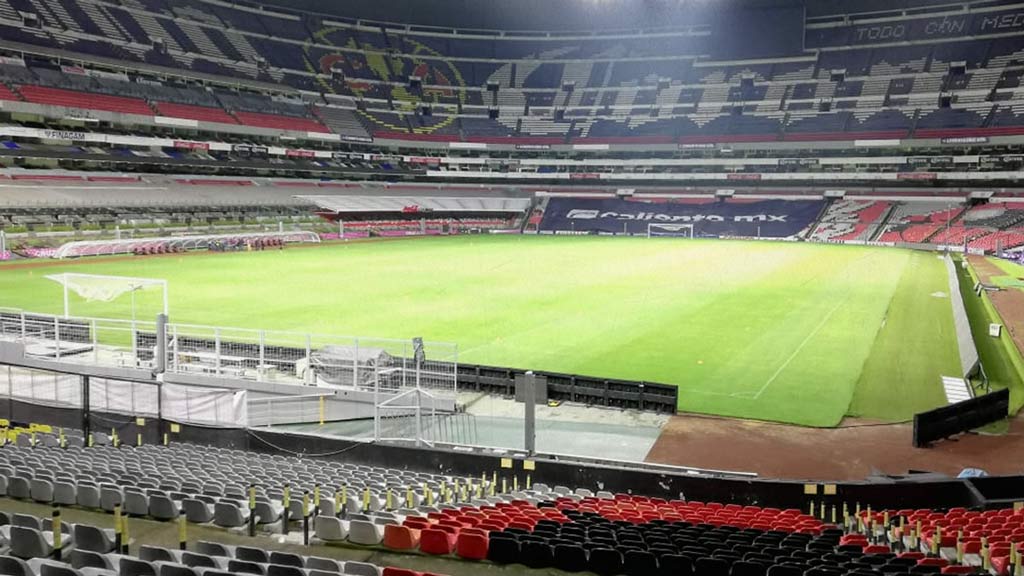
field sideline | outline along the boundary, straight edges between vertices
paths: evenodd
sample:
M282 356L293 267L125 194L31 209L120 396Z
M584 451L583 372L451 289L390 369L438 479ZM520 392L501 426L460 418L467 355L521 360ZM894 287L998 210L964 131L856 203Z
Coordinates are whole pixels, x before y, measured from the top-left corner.
M63 271L165 278L170 282L171 321L193 323L397 338L421 337L459 343L460 361L678 384L681 410L819 426L835 426L846 414L892 421L910 418L914 412L945 403L939 375L957 373L958 363L945 268L935 254L871 247L704 240L586 237L478 236L335 244L310 249L97 261L84 265L21 269L0 265L0 306L55 313L61 311L60 287L42 276ZM112 306L75 301L73 313L86 316Z

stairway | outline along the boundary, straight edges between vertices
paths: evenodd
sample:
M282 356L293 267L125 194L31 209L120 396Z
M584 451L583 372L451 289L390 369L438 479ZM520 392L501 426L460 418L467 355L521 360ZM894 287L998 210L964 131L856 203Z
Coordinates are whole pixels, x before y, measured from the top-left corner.
M953 404L974 398L973 391L968 381L962 378L943 376L942 378L944 390L949 404Z

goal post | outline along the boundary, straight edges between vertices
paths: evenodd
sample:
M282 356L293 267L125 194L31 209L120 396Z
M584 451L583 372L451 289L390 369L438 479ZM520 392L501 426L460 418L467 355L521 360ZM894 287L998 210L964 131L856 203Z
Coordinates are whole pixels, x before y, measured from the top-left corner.
M76 273L62 273L45 276L50 280L62 285L63 316L67 318L74 316L88 316L137 321L141 313L144 320L151 321L159 313L167 315L169 311L168 292L168 281L162 279ZM93 310L91 314L72 313L72 306L82 304L86 311Z
M694 238L694 231L693 224L671 223L649 223L647 229L647 238L658 237L667 237L690 238Z

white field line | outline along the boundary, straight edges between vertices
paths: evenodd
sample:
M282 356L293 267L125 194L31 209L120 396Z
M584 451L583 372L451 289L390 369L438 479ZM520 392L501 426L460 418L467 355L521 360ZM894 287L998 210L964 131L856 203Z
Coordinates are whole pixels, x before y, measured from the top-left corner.
M845 300L836 304L815 328L807 336L786 360L752 397L757 400L763 393L778 377L799 354L805 346L809 343L831 318L834 314L845 302Z

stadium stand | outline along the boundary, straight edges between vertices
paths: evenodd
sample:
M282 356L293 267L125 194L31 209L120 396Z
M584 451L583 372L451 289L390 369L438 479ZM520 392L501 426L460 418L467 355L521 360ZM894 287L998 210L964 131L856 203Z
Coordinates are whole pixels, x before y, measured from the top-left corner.
M936 202L908 202L897 207L890 216L889 221L878 240L884 242L900 242L923 243L960 216L964 208Z
M892 202L864 200L842 199L831 204L810 236L811 241L863 241L872 240L893 206Z
M635 32L625 36L571 39L506 34L485 39L442 33L428 35L386 25L370 31L343 23L325 28L317 17L296 15L283 10L250 11L197 0L180 9L142 2L128 9L104 4L41 13L41 28L4 26L12 40L140 63L151 63L225 77L278 84L285 90L310 90L352 98L345 108L354 110L356 98L364 99L372 132L393 137L398 134L476 141L513 138L628 139L633 143L790 140L799 141L904 138L982 137L1024 133L1024 110L1019 89L1022 46L1019 39L1000 37L984 27L961 29L956 43L925 35L929 16L886 16L882 20L904 31L912 25L918 46L903 46L894 38L865 49L854 39L865 30L851 25L807 29L806 51L776 64L692 59L699 51L694 39ZM79 69L4 65L4 69L21 68L9 82L27 88L26 101L145 114L142 102L85 101L78 95L37 91L33 82L70 91L92 86L106 93L116 84L136 86L130 77L108 78ZM498 121L478 117L483 111L457 110L459 122L430 121L418 116L410 126L394 117L395 102L414 106L418 101L496 107L502 111ZM306 118L293 126L299 131L320 132L328 130L307 112L277 103L239 104L249 96L216 92L226 110ZM280 129L288 124L284 118L238 117L242 124ZM379 64L371 50L394 50L394 56ZM408 76L419 75L424 85L410 90ZM197 90L186 88L186 99L203 98ZM143 49L158 40L167 50ZM332 130L341 133L355 125L349 122ZM554 107L564 107L564 120L554 115ZM500 86L496 94L487 91L488 82ZM333 69L342 72L343 80L329 77ZM994 18L1013 13L995 9ZM179 111L192 119L199 112ZM567 64L558 58L582 59Z

